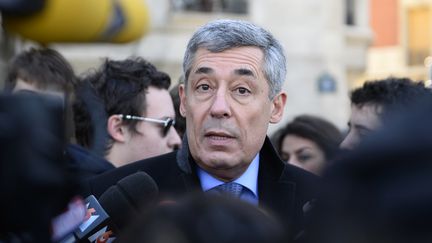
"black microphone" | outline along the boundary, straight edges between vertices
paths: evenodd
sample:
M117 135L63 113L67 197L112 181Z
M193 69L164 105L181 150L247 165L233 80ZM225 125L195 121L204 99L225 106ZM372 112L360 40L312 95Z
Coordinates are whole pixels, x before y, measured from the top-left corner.
M123 178L117 184L112 186L100 196L98 200L92 195L85 199L88 209L88 216L86 221L75 230L75 235L79 242L83 242L110 241L115 239L116 235L137 215L146 207L155 203L158 195L158 187L154 180L145 172L141 171Z
M124 178L117 182L117 184L107 189L99 198L99 200L105 210L111 217L117 227L121 230L128 224L131 218L139 213L142 209L155 203L159 191L156 182L146 173L141 171Z

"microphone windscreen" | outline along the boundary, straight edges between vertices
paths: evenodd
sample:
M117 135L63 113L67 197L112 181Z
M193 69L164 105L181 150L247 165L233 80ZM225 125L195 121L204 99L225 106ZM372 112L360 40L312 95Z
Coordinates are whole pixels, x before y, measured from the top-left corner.
M99 201L116 226L121 230L129 223L131 219L139 213L143 209L148 206L153 204L156 200L158 195L158 188L154 180L145 172L138 172L124 178L117 182L117 184L112 186L99 197Z
M138 209L146 206L154 202L158 195L159 190L157 185L155 181L146 172L140 171L124 178L117 182L117 185L119 188L125 195L133 206Z

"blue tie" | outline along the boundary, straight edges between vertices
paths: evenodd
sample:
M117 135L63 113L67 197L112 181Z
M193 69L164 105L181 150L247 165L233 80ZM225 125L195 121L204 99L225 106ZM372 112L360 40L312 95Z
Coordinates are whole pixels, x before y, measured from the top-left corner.
M223 194L231 197L238 198L240 197L243 187L243 186L237 183L233 182L228 182L230 183L225 183L220 185L216 187L211 189L210 191L215 191L221 194Z

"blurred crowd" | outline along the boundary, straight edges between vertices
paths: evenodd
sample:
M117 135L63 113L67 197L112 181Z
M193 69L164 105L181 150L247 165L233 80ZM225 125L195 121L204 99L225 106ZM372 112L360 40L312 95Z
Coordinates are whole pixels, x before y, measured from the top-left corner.
M4 90L0 98L0 164L0 192L2 196L0 214L0 242L178 242L226 243L231 242L365 242L432 242L431 217L432 191L428 186L432 179L432 92L423 82L403 77L390 77L379 80L366 80L363 86L350 91L351 112L347 123L350 130L342 131L328 120L312 114L303 114L295 117L270 136L267 132L268 125L281 122L287 100L283 85L287 70L283 47L267 30L246 21L232 20L215 20L199 28L188 42L183 64L184 74L174 86L170 76L141 57L132 57L122 60L105 59L101 65L78 75L60 52L47 48L32 48L21 52L10 61ZM64 219L76 201L81 202L84 212L77 222ZM87 206L99 203L102 210ZM105 213L107 220L98 222Z

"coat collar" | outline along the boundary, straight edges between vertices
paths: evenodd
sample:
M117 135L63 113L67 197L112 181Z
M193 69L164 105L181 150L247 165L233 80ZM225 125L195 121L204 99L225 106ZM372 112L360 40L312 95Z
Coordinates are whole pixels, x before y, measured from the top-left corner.
M266 137L265 141L261 149L260 154L260 160L264 160L262 158L263 155L266 159L265 161L269 161L272 166L270 166L272 177L278 174L281 174L284 168L284 163L278 156L275 150L268 137ZM177 164L183 173L189 174L194 173L193 169L195 165L195 162L190 154L187 137L183 136L181 149L178 150L176 156L177 160Z
M305 203L301 197L297 198L298 191L305 190L296 182L302 177L309 177L311 175L298 168L284 163L279 157L267 136L264 143L260 151L260 162L258 176L258 188L259 206L272 214L281 220L284 224L289 226L288 235L295 235L303 226L303 216L302 205ZM200 182L196 172L196 165L190 154L186 137L184 138L182 149L177 152L177 163L182 172L181 177L187 191L201 191Z
M268 137L267 136L260 152L260 166L258 174L258 191L260 204L267 205L271 207L286 208L290 208L293 204L295 192L295 183L289 180L285 174L286 167L283 161L279 157ZM182 148L177 153L177 162L178 166L183 173L181 176L187 188L193 188L200 184L195 169L196 165L189 151L188 142L185 135L182 142ZM275 195L279 199L275 201Z
M260 206L271 209L279 214L289 213L294 208L295 197L296 191L296 184L286 173L287 167L283 161L279 157L273 146L268 138L267 138L260 152L260 165L258 177L258 189Z
M188 144L187 137L186 135L183 137L181 149L178 150L176 156L177 160L177 164L181 171L186 174L192 174L192 168L191 163L189 160L190 154Z
M179 176L185 187L186 191L190 192L195 191L200 191L201 189L200 182L195 169L196 165L191 155L190 155L187 138L188 137L184 136L182 142L182 144L181 149L178 150L176 155L177 163L177 164L179 168L182 173Z

